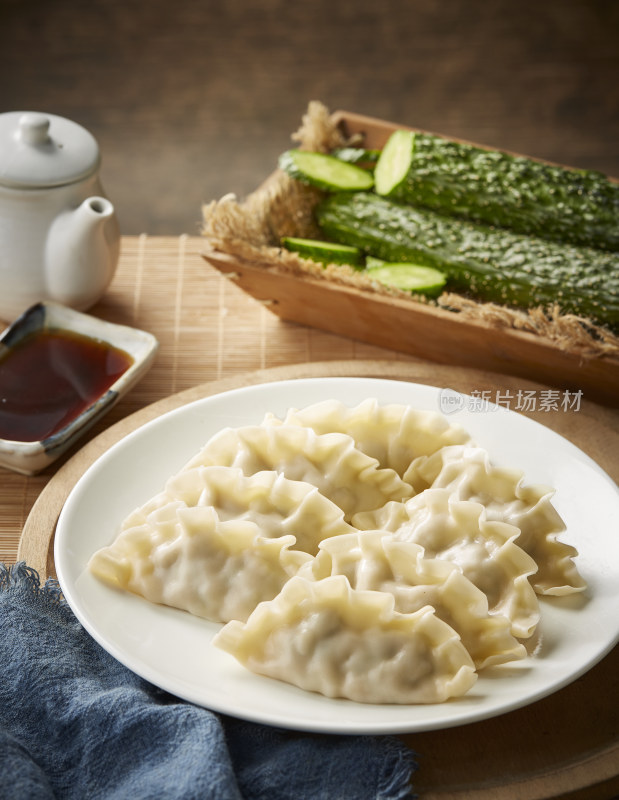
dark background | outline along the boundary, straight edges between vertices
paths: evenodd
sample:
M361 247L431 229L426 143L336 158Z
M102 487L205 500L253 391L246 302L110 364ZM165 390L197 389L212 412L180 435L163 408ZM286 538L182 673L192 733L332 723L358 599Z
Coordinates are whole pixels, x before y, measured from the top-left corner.
M287 148L310 99L322 100L331 110L341 108L564 163L619 175L619 2L609 0L296 0L0 0L0 111L39 110L67 116L88 128L98 139L103 155L102 180L126 234L197 234L201 204L231 191L243 197L274 169L279 152Z

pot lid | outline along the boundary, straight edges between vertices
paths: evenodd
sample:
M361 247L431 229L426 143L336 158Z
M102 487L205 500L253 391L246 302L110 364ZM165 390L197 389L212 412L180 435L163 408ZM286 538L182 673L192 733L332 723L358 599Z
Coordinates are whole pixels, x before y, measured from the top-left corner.
M17 112L0 113L0 184L15 188L43 188L76 182L95 172L99 168L100 158L99 150L96 140L87 130L78 124L60 116L35 112Z

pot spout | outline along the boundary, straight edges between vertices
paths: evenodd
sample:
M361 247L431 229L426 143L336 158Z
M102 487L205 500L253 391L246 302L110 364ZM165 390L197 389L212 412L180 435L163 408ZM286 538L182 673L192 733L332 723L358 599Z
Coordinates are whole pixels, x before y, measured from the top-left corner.
M75 210L65 211L56 218L49 231L45 251L45 272L47 292L53 300L80 310L86 310L97 302L105 292L115 274L120 248L120 233L113 205L106 197L94 196L85 200Z

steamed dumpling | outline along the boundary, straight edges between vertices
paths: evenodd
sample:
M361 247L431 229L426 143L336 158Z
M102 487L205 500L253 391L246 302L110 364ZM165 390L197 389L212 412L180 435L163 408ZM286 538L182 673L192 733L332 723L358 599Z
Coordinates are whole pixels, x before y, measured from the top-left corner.
M263 470L274 470L283 474L288 478L313 484L325 496L342 509L347 521L355 512L376 509L391 500L401 500L412 495L412 489L391 469L381 469L377 461L356 448L351 437L340 433L316 434L312 429L290 425L252 426L224 429L209 440L201 451L185 467L189 469L199 466L219 465L240 468L247 476Z
M442 558L456 564L465 576L487 596L490 613L504 615L510 620L512 634L521 639L532 635L540 618L539 602L527 578L536 571L536 563L514 542L519 534L518 529L505 523L487 521L483 506L475 502L452 500L449 490L429 489L403 503L389 503L380 511L355 515L354 524L361 529L379 529L393 532L398 539L417 543L423 547L427 558Z
M212 642L253 671L321 694L367 703L436 703L465 694L476 681L476 669L524 657L526 650L517 639L531 637L541 615L536 594L565 594L585 588L574 564L575 549L556 540L565 527L551 503L551 489L523 486L521 473L491 465L487 452L475 445L466 432L437 413L367 399L352 409L333 399L288 412L281 420L268 414L262 424L221 430L158 493L126 517L114 542L93 555L88 569L109 585L225 625Z
M551 503L553 492L548 486L524 486L522 472L492 465L487 451L475 445L447 447L428 457L419 459L410 466L406 479L419 490L427 487L447 489L455 499L476 501L485 505L487 519L504 522L515 526L521 531L516 543L536 561L537 571L532 577L533 586L539 594L563 595L582 591L587 587L573 562L578 553L574 547L558 540L556 536L565 531L565 524Z
M471 688L477 678L471 658L453 630L436 617L431 607L427 606L412 614L402 614L394 610L394 597L385 593L352 590L344 575L313 582L297 576L291 579L275 599L259 605L245 623L230 622L212 639L214 644L232 655L250 670L331 697L339 697L365 703L434 703L461 696Z
M180 507L211 506L220 520L245 520L255 523L264 537L273 538L289 535L296 537L292 548L315 555L322 539L355 530L344 521L342 510L320 493L316 487L309 483L290 480L280 473L273 471L262 471L246 477L240 469L220 466L201 466L182 471L168 480L163 491L128 516L122 524L123 529L145 523L149 513L173 501L179 501Z
M318 434L337 432L351 436L357 448L378 461L380 466L393 469L402 477L415 458L432 454L444 446L464 443L470 440L470 436L461 426L448 423L445 417L437 412L415 409L409 406L396 404L380 405L376 399L369 398L352 408L337 400L325 400L301 409L290 409L284 419L284 424L310 427ZM264 423L273 425L277 420L269 415Z
M386 592L394 596L396 612L412 613L428 605L432 606L437 617L451 626L458 634L478 669L526 657L526 649L510 633L510 620L501 615L489 615L487 596L462 574L456 565L445 560L424 558L424 549L416 543L397 540L392 533L381 531L364 531L347 534L323 541L318 556L301 568L299 575L316 580L335 575L344 575L354 589Z
M303 552L290 550L295 541L293 536L284 536L274 539L265 538L255 523L241 520L220 521L213 507L187 507L176 501L157 509L148 515L144 523L123 530L112 544L96 552L87 565L92 573L112 586L135 593L152 602L172 606L213 621L245 620L259 602L275 597L286 582L311 556Z

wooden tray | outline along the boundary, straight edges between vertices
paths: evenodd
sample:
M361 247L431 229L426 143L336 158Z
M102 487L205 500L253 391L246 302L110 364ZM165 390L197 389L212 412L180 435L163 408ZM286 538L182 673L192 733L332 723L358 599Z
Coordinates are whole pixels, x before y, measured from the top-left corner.
M589 399L615 407L619 405L619 356L585 357L580 353L562 350L554 341L537 334L492 326L486 322L467 319L447 310L302 275L293 275L273 262L260 264L212 249L205 240L204 258L219 271L227 275L244 291L266 304L270 311L284 319L440 363L455 364L520 376L565 389L582 390ZM332 116L348 135L363 134L366 147L381 148L397 124L339 110Z
M608 800L619 791L619 733L617 701L619 694L619 648L615 648L600 664L566 688L530 706L490 720L455 728L402 737L418 755L419 768L414 777L414 788L424 800L546 800L568 796L572 799ZM347 376L389 378L449 387L465 393L477 390L540 391L541 385L474 370L408 362L359 361L336 361L270 369L201 385L152 404L115 424L90 442L58 470L33 506L20 540L18 558L38 570L42 577L54 575L53 544L56 521L66 499L81 474L110 446L149 420L191 401L231 389L271 381L312 377ZM561 434L590 454L615 480L619 480L619 414L584 401L578 413L536 412L526 414Z

